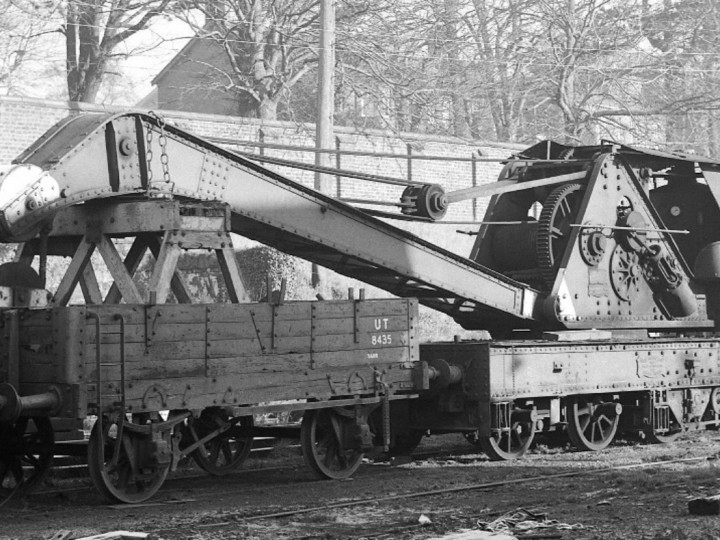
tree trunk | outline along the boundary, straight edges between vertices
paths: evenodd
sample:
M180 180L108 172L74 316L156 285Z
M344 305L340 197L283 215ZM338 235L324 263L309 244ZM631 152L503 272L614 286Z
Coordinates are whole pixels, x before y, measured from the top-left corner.
M77 69L70 70L67 75L68 85L68 97L69 101L91 103L95 102L102 82L102 78L105 71L105 62L102 60L96 60L83 72Z
M257 108L258 116L259 118L267 120L277 120L277 110L279 99L267 96L265 96L260 102Z

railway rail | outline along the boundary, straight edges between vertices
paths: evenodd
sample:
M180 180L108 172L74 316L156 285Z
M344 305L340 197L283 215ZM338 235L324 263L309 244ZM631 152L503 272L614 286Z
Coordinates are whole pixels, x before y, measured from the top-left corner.
M451 471L468 471L468 466L439 465L449 472L444 486L418 489L417 483L401 489L401 478L410 478L416 475L421 463L410 469L372 467L359 477L366 488L374 484L386 484L393 478L397 483L393 494L383 493L347 499L347 492L325 492L326 483L309 480L297 471L292 475L273 475L269 485L261 481L259 476L241 488L224 482L221 487L225 503L216 505L219 512L202 513L199 509L208 507L217 498L207 484L198 490L187 486L184 479L168 482L157 502L149 502L124 508L137 516L142 512L168 516L167 524L141 517L147 524L140 531L161 535L176 534L180 529L210 536L232 531L236 533L257 523L261 528L246 531L262 538L261 529L282 526L289 537L300 538L308 535L339 534L334 519L316 520L311 516L327 516L355 508L363 516L370 508L435 508L442 514L432 501L442 500L446 504L458 497L465 498L482 491L489 495L479 500L494 501L497 491L508 492L524 485L533 488L543 485L568 485L563 480L572 478L591 489L607 485L607 478L616 478L619 471L644 470L665 470L671 467L676 470L692 470L697 464L718 458L712 453L664 460L657 447L645 446L638 448L633 445L631 454L626 447L618 447L602 455L601 462L583 465L578 453L549 455L531 454L522 468L531 474L516 469L510 478L498 479L500 471L508 471L508 464L483 462L480 466L493 480L462 482L460 474ZM250 504L248 508L236 509L238 499L252 500L260 497L260 493L274 489L290 489L294 492L315 493L322 504L303 504L303 500L294 500L286 510L263 511L261 505ZM343 529L342 537L400 537L404 534L417 533L421 526L415 520L397 519L380 520L375 526L364 525L354 534ZM47 513L47 497L32 497L26 503ZM491 504L488 513L481 514L484 520L505 512ZM456 518L449 527L473 527L474 520L463 521ZM556 472L544 474L535 466L541 463ZM516 504L527 504L521 495ZM294 526L298 529L297 535L290 532ZM443 452L450 459L458 456ZM59 508L56 513L61 516L65 511ZM115 511L122 510L123 506L115 506ZM571 465L566 458L575 458ZM687 455L687 449L677 453ZM574 520L583 521L579 514ZM201 477L193 480L202 483Z

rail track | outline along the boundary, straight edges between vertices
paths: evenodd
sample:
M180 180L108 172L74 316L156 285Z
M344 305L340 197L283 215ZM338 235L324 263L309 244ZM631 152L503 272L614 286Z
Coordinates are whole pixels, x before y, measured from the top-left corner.
M311 538L419 538L433 530L437 532L473 527L478 519L489 521L519 506L561 518L587 522L585 500L623 478L665 478L669 471L673 471L673 491L679 482L690 483L698 478L697 472L716 465L717 435L708 431L670 445L639 445L624 441L601 453L575 452L539 447L515 463L489 461L461 438L437 437L425 443L428 447L409 464L394 468L386 463L366 463L351 480L320 482L304 467L296 448L276 458L270 452L260 460L250 459L246 467L221 478L209 477L193 469L183 469L170 477L155 499L134 505L106 505L94 495L87 478L72 478L76 485L43 490L6 506L6 516L11 524L36 521L47 531L49 526L76 531L75 538L109 530L130 530L154 533L158 537L220 539L226 537L295 540ZM8 528L9 538L50 537L27 524L14 533ZM567 493L582 504L576 516L568 517ZM423 531L418 521L421 512L432 517L433 525ZM633 504L626 493L623 505ZM605 493L592 506L604 503ZM579 535L576 539L597 537Z
M418 491L387 496L374 496L285 511L250 515L238 513L237 517L249 521L285 517L337 508L343 508L373 503L487 489L512 484L520 484L566 477L589 476L619 470L658 467L669 464L698 462L716 458L715 453L685 458L653 460L651 449L663 448L659 446L642 445L646 461L588 469L578 469L546 475L533 475L497 481L472 483L456 487ZM521 462L491 462L477 449L459 442L450 446L431 448L415 452L411 458L366 460L366 466L372 468L374 475L393 474L393 471L406 470L394 466L410 464L410 470L421 469L430 463L438 467L444 467L481 465L486 467L527 469L540 462L547 462L548 455L540 453L529 454ZM252 449L250 463L256 460L267 460L268 464L244 466L226 473L223 481L263 474L272 473L282 476L300 468L302 464L300 444L289 444L281 447L281 456L273 456L273 451L278 451L272 444L275 440L269 439ZM86 465L68 464L54 467L49 484L58 479L72 479L73 485L50 487L33 491L25 496L31 500L38 498L91 490L91 486ZM176 484L209 479L207 473L190 461L177 470L168 480L168 491L175 489ZM553 465L573 466L582 461L582 456L591 457L587 452L568 452L559 450L550 457ZM223 489L223 495L246 494L256 489L263 489L262 483L255 483L251 478L251 483L237 489ZM131 505L122 504L108 506L120 508L136 508L167 504L161 497L159 500ZM309 485L317 483L315 477L300 481ZM209 491L204 497L211 499L218 495ZM183 500L170 500L171 505ZM199 496L194 494L193 501L197 500Z

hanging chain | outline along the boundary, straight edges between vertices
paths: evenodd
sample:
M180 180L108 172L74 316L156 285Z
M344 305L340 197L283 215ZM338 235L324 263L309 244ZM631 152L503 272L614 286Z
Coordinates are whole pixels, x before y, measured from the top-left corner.
M153 117L157 122L160 132L158 140L161 152L160 157L164 183L170 185L169 193L172 193L173 189L169 168L169 157L167 151L167 137L165 131L166 121L159 115L153 111L149 111L149 115ZM153 137L153 132L150 125L148 125L146 137L147 143L147 148L146 153L148 164L148 193L150 190L153 176L151 166L152 155L153 155L151 146Z
M152 164L152 156L153 158L152 145L153 135L152 126L147 122L145 123L146 133L146 151L147 173L147 189L146 193L149 194L151 187L153 177Z

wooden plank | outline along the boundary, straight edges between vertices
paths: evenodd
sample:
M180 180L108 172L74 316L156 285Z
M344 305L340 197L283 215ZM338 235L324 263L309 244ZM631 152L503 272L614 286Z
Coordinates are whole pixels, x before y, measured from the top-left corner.
M264 332L257 337L247 326L244 338L205 341L203 326L193 327L155 326L149 348L146 352L143 329L137 326L126 327L126 362L142 361L146 354L165 358L168 354L177 355L181 358L203 357L207 348L207 358L217 358L260 354L264 352L271 354L278 354L287 352L336 351L347 351L360 349L380 350L384 348L405 347L411 345L408 331L388 332L373 334L360 333L357 344L352 334L344 334L321 336L291 336L279 335L274 338L275 348L270 347L271 342L269 334ZM120 342L119 333L102 336L101 346L109 361L119 354L119 347L114 348L110 346ZM87 355L94 355L95 341L94 330L88 329L87 344Z
M61 306L65 306L70 299L85 267L89 261L92 254L95 249L95 245L90 243L83 237L80 241L71 262L55 292L52 302L53 305Z
M125 381L131 383L138 380L144 383L151 381L159 381L174 378L205 377L207 372L204 359L192 358L190 359L155 359L144 362L128 362L125 366ZM119 383L121 375L121 368L119 364L101 366L101 381ZM95 381L97 376L96 362L90 362L85 365L88 381Z
M258 321L255 325L249 316L248 316L234 323L209 323L207 329L207 336L208 340L213 341L233 339L248 339L257 337L258 333L264 338L270 339L271 327L270 321ZM309 336L309 327L307 332Z
M237 303L250 301L241 271L237 263L235 252L231 244L216 251L217 260L232 302Z
M122 297L127 303L134 304L139 304L143 302L142 298L133 280L113 243L109 240L107 236L102 235L97 245L98 250L101 254L104 262L120 291Z
M204 358L205 352L205 341L174 341L172 342L153 343L148 350L143 343L126 343L125 350L126 363L141 362L147 361L149 357L160 360ZM105 346L101 344L101 362L115 363L120 361L120 346ZM96 352L96 343L88 343L86 347L86 357L94 361Z
M225 216L195 216L181 215L181 221L179 229L198 231L209 231L216 234L219 231L227 231L228 229L227 221Z
M153 200L147 201L112 202L106 201L100 204L69 206L58 211L54 219L51 236L81 236L86 233L89 220L93 220L105 234L141 233L149 231L160 231L177 228L180 223L177 201L164 201Z
M240 356L249 356L260 355L266 352L279 354L285 352L310 352L310 340L293 348L279 349L270 349L271 339L268 335L258 338L254 338L231 340L216 340L207 343L207 359Z
M329 352L313 353L312 358L315 369L323 369L329 367L356 366L374 366L395 364L404 367L413 361L411 350L406 347L383 347L385 348L371 350L363 349L352 351L344 351L340 354L336 352Z
M193 341L206 339L206 332L204 324L161 324L153 326L153 342L159 343L169 341ZM145 325L126 324L125 329L125 339L126 343L145 343ZM120 324L102 325L101 332L101 344L116 344L120 342ZM89 343L96 343L95 337L96 331L93 326L88 326L86 332L86 338ZM255 336L249 334L248 337Z
M206 361L202 358L162 359L149 356L142 361L126 363L126 381L137 381L160 380L164 378L195 377L206 375L211 378L240 376L244 380L253 375L261 375L260 384L264 384L263 377L286 376L297 371L313 370L315 371L343 369L351 371L359 369L377 368L382 369L388 368L395 369L405 368L412 361L408 348L385 349L378 353L359 351L331 352L319 354L301 353L256 356L240 356L221 358L213 358ZM120 365L102 366L102 380L120 381ZM90 381L96 377L95 361L87 362L86 371Z
M185 250L194 249L220 249L232 243L229 233L221 232L217 229L211 232L194 230L183 229L178 231L172 231L166 237L166 241L176 244L181 248ZM224 222L224 218L219 218L221 222Z
M147 249L147 238L151 236L147 234L143 235L138 235L133 242L129 250L123 263L127 270L130 276L134 276L140 264ZM105 304L117 304L122 300L122 295L116 283L113 283L104 301Z
M115 314L121 314L125 320L127 324L144 324L146 313L156 319L159 324L194 323L205 322L205 309L204 305L171 304L148 306L144 304L123 304L119 305L112 305L94 306L93 310L101 317L101 324L106 325L118 324L115 318Z
M214 405L230 405L253 404L271 401L315 398L320 399L357 395L374 395L374 373L371 369L359 370L341 369L318 372L297 370L274 377L266 374L251 376L239 375L235 377L163 379L135 384L128 388L126 394L127 402L135 411L143 409L143 403L150 411L176 408L202 408ZM384 381L398 389L412 389L412 370L398 369L388 369ZM104 391L109 397L118 393L117 383L104 384ZM94 394L94 383L86 386L90 396Z
M382 316L360 317L357 320L358 333L371 333L393 331L400 331L408 329L408 319L406 314L397 316ZM354 330L355 322L352 318L346 318L342 319L317 319L313 321L313 336L343 334L353 334Z
M188 304L192 303L192 296L189 291L185 282L177 269L174 269L170 283L171 289L179 303ZM156 260L156 264L159 257L161 247L159 238L156 235L148 238L147 242L152 254Z
M276 307L277 317L284 320L304 320L311 317L311 309L314 309L315 319L354 318L355 301L300 301L298 302L288 302ZM358 309L360 317L402 316L408 316L409 310L409 301L405 299L392 299L388 300L374 300L358 301ZM257 303L253 304L217 304L210 307L209 316L209 322L235 321L238 312L238 308L242 309L246 306L252 306L256 320L263 320L272 316L271 307L269 303Z
M171 280L175 272L177 262L181 252L180 248L176 243L172 241L172 232L166 232L162 243L150 281L148 288L152 303L164 303L167 299L171 286Z
M356 343L352 334L348 334L313 337L307 336L294 337L276 336L274 342L274 349L261 337L262 344L268 353L327 351L345 351L357 349L381 349L386 346L390 347L405 346L409 345L409 337L407 332L388 332L378 336L363 334L359 335L359 343ZM214 340L208 344L208 358L231 357L240 354L252 353L254 346L259 347L260 343L248 339L244 340Z
M209 324L224 323L236 324L240 321L249 319L251 313L255 321L271 321L273 317L272 306L266 303L251 303L247 304L196 304L188 305L168 304L152 307L161 314L163 322L204 322L206 315ZM326 309L326 302L289 302L276 307L276 321L307 321L311 319L311 306L316 304L314 321L354 320L353 302L344 302L340 305L332 306L331 310ZM408 313L405 309L393 310L372 310L376 313L367 314L360 311L358 321L373 321L386 318L401 321L406 320ZM130 312L124 313L128 323L134 322L130 317L135 313L137 317L141 317L145 306L111 306L95 309L104 319L111 323L116 309L130 308ZM333 322L321 322L322 325L331 326Z
M247 313L251 313L256 321L271 321L273 317L272 308L271 304L264 302L259 303L243 304L217 304L208 306L208 323L213 324L219 322L235 322L241 314ZM286 320L305 320L310 319L312 302L289 302L277 307L277 313Z
M103 301L97 278L95 272L91 263L86 265L80 278L80 285L86 304L102 304Z
M362 334L358 336L359 342L355 343L352 335L340 335L318 336L314 338L313 345L313 350L320 351L330 351L360 349L380 349L386 346L390 347L405 346L409 345L409 336L407 331L402 332L384 332L378 335Z

